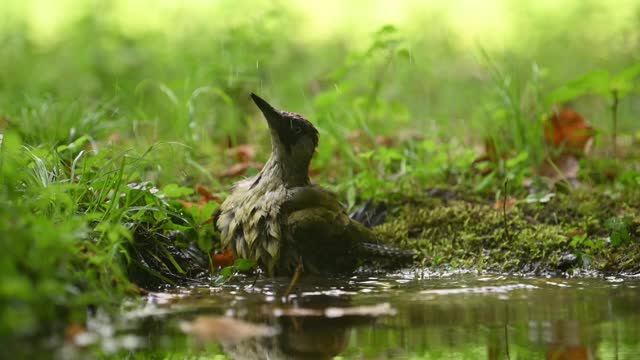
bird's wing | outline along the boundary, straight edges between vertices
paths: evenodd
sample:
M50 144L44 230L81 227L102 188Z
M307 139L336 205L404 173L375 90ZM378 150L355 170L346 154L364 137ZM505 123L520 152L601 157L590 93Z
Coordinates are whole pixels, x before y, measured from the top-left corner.
M340 272L346 266L353 266L350 262L345 262L345 258L355 258L355 252L357 248L354 243L355 238L347 236L350 219L345 214L323 207L314 207L298 210L290 213L287 219L287 237L288 245L282 249L288 253L282 255L283 265L290 269L302 260L305 270L312 273L327 273Z
M289 268L295 268L300 257L307 272L318 273L338 273L352 271L358 266L357 261L360 242L369 240L373 238L373 234L362 225L351 220L335 194L320 187L315 186L296 189L292 191L287 202L282 206L286 213L287 245L283 250L282 262L285 272L290 272Z
M287 213L291 213L303 209L319 207L326 208L346 214L346 210L340 202L338 196L334 193L319 186L312 186L298 187L290 190L287 197L287 201L282 206L282 210Z

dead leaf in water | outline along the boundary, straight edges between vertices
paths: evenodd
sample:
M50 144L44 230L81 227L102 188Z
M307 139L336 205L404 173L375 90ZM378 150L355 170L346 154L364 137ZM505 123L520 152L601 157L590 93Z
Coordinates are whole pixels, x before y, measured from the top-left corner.
M207 342L236 343L248 338L273 336L277 334L276 328L264 325L250 323L242 320L227 317L213 316L200 316L191 322L185 322L180 325L181 330L195 337L197 341L203 343Z

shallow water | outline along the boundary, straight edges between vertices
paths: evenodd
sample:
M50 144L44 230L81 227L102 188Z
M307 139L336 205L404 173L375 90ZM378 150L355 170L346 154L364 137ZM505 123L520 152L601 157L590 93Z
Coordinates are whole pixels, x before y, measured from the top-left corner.
M304 277L285 304L279 295L286 289L287 281L240 279L218 288L175 289L169 292L149 294L143 301L131 301L124 308L122 317L115 322L102 322L98 316L89 327L102 351L140 358L154 357L173 358L214 358L217 353L231 358L248 359L311 358L403 359L640 359L640 279L629 278L579 279L517 277L493 275L459 274L423 276L409 271L387 275L326 279ZM244 321L227 321L227 317Z

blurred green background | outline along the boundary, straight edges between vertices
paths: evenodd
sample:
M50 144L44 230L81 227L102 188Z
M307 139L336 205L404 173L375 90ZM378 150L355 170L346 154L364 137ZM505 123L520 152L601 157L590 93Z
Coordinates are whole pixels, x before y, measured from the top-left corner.
M76 134L88 133L98 140L117 133L116 138L140 149L159 141L178 141L198 149L191 156L216 157L208 148L213 143L267 141L260 130L264 124L246 119L257 116L247 97L253 90L283 109L303 113L321 129L321 154L327 154L356 129L364 129L369 136L393 135L404 127L429 138L457 139L461 145L479 144L486 134L513 137L510 124L523 121L521 115L534 124L548 110L538 100L555 87L596 68L616 72L640 60L640 3L630 0L612 2L592 0L560 1L337 1L138 1L112 0L90 1L6 1L0 5L3 16L0 22L0 111L23 129L23 138L32 143L67 141L72 127ZM588 96L579 100L575 107L604 135L610 129L607 99ZM637 131L640 105L636 94L620 103L620 133ZM330 162L329 155L320 155L316 161L320 167ZM539 127L531 125L532 139L539 139ZM186 176L190 169L177 169Z

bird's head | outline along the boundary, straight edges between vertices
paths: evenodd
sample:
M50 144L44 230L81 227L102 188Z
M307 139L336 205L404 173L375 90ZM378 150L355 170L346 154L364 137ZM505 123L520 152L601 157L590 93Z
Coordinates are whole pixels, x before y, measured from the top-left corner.
M277 110L263 99L252 93L251 97L263 114L267 122L270 129L272 146L272 160L276 162L281 166L282 175L286 177L298 177L303 175L308 180L308 169L311 159L318 144L319 136L317 129L308 120L297 114L289 112Z

